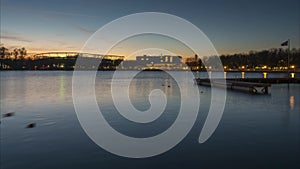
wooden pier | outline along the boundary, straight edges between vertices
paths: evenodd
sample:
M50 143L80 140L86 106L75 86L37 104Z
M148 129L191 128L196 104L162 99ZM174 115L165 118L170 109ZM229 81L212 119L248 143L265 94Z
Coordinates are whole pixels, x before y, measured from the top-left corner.
M245 82L262 83L279 84L282 83L300 83L300 78L227 78L227 81L238 81Z
M267 94L269 93L269 88L271 85L271 83L264 83L260 81L262 79L257 78L255 80L251 78L250 81L246 81L250 79L226 79L227 80L215 79L211 80L206 78L205 79L197 78L195 79L195 83L199 85L210 86L212 85L218 87L225 87L229 89L234 90L248 91L249 93L256 94L258 93ZM264 81L267 82L269 81Z

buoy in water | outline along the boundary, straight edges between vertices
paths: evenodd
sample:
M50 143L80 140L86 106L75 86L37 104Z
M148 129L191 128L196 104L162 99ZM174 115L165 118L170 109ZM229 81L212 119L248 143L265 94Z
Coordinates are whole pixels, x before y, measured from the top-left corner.
M3 114L4 119L6 117L10 117L15 115L15 112L11 112Z
M26 128L32 128L36 127L36 123L31 123L27 125Z

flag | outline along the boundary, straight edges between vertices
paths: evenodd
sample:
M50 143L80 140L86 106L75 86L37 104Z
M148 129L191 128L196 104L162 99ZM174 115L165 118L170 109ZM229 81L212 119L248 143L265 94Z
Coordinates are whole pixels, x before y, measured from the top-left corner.
M288 46L288 42L289 44L288 40L286 41L282 43L281 42L281 46Z

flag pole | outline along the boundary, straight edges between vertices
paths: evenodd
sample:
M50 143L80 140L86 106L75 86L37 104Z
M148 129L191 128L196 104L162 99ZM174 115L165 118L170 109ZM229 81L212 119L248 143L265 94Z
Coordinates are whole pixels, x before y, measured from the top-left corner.
M288 72L287 70L288 74L288 87L289 89L290 77L290 39L288 39L288 52L287 50L288 54L288 59L287 63L288 67Z

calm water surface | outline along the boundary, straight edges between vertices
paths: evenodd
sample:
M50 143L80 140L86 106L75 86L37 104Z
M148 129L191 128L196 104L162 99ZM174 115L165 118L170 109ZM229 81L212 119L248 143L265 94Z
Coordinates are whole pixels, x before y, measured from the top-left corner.
M83 131L76 116L72 100L72 72L61 72L57 71L49 72L1 72L1 114L15 111L15 116L3 118L1 120L1 133L0 142L1 158L0 169L15 169L26 168L30 169L79 168L194 168L300 168L300 84L291 84L288 91L287 84L273 84L268 95L252 95L244 92L228 91L225 110L221 121L216 131L210 139L203 144L198 144L198 137L206 117L210 102L210 88L202 86L194 86L200 90L201 100L199 114L195 125L185 139L174 148L167 152L154 157L143 159L130 159L117 156L105 151L96 145ZM134 106L141 111L149 109L148 95L152 89L161 89L166 94L168 101L165 111L162 116L153 122L145 125L136 124L125 119L117 113L110 95L110 82L113 72L99 72L96 79L96 92L98 104L108 122L118 131L127 135L137 137L147 137L156 135L164 131L173 123L177 116L181 97L178 87L173 79L163 72L141 72L130 84L130 98ZM261 74L245 73L245 77L261 77ZM26 129L26 125L33 122L37 124L36 128ZM285 74L269 74L268 77L283 77ZM238 77L239 73L228 73L227 76ZM205 72L196 76L206 77Z

